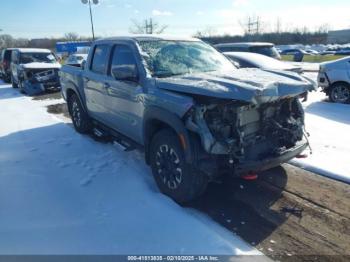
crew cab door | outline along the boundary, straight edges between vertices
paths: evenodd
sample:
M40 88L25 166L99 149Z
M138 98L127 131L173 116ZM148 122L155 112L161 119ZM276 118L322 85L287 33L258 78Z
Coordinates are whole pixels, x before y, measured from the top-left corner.
M107 94L106 83L108 79L107 72L108 64L110 53L111 46L107 44L97 44L92 51L90 63L88 67L84 71L83 78L84 86L84 90L86 98L86 105L90 115L97 120L101 122L106 123L108 118L107 113L107 109L105 105L105 98Z
M112 68L120 66L131 66L137 68L137 64L135 54L131 47L125 44L117 44L113 46L111 56L109 69L108 73L109 77L106 100L106 104L109 115L109 125L114 129L140 143L142 140L142 128L143 102L143 89L137 81L120 81L115 79L112 75Z

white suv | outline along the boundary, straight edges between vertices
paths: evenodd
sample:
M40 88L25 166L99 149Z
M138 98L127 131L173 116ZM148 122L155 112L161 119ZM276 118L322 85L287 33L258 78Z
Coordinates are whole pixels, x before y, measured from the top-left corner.
M318 76L318 84L329 97L332 102L343 103L350 103L350 56L335 61L327 62L320 64L320 70Z

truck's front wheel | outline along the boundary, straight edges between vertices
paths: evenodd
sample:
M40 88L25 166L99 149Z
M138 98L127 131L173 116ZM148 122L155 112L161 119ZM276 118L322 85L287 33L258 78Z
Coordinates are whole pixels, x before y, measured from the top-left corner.
M192 166L186 163L185 159L184 150L183 150L178 137L175 132L169 129L164 129L155 134L151 142L150 155L150 162L153 175L161 192L167 195L179 203L183 203L194 199L204 192L208 182L207 178L201 172L196 172Z
M68 102L69 112L70 112L73 124L77 132L82 133L88 133L91 129L91 124L89 116L83 108L79 99L76 94L73 94L69 97Z

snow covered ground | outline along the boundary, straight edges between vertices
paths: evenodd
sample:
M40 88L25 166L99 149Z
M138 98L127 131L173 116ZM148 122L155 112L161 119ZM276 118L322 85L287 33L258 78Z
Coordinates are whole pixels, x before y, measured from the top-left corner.
M69 123L62 118L46 113L46 105L63 102L59 100L34 101L30 98L22 96L8 85L0 85L0 222L0 254L217 254L260 254L259 252L203 214L191 209L180 207L168 198L159 193L148 167L144 164L143 155L137 152L124 152L115 145L98 143L89 137L77 134ZM325 96L321 91L309 94L309 101L305 104L307 129L311 135L310 140L314 153L306 159L296 159L290 162L296 165L350 183L350 105L343 105L324 102Z
M216 254L236 255L241 254L261 254L242 240L197 211L181 207L168 198L159 193L141 154L136 152L127 153L112 145L99 143L87 136L83 136L75 132L72 126L47 113L45 106L56 101L34 101L30 98L22 96L8 85L0 85L0 222L0 254Z
M314 153L305 159L295 159L291 161L291 163L311 171L349 183L350 183L350 105L336 104L325 101L327 98L323 92L318 91L309 94L309 100L304 105L306 113L306 128L310 135L310 143Z

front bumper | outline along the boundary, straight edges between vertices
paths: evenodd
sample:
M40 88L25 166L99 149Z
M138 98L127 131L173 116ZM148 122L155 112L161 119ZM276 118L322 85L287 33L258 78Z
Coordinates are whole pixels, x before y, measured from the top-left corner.
M23 83L23 88L26 94L30 95L34 95L38 94L51 90L59 90L60 88L60 83L58 79L49 79L51 80L41 82L37 81L35 81L25 80Z
M330 84L327 74L324 72L320 72L318 75L317 80L319 88L320 87L324 90L328 88Z
M278 166L283 163L287 162L292 159L299 155L308 147L308 143L307 142L303 140L298 143L293 147L286 150L282 152L279 156L267 158L262 160L254 161L249 161L242 163L239 164L235 166L235 175L238 176L246 174L250 172L260 172Z

